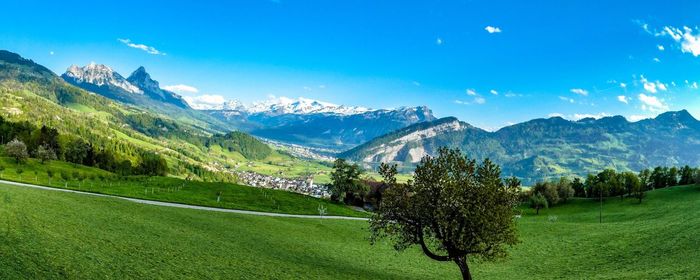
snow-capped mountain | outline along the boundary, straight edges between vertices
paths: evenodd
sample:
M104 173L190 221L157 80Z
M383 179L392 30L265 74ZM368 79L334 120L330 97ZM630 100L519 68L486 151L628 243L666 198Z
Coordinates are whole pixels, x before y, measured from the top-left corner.
M363 107L353 107L335 104L304 98L295 99L280 97L246 106L236 101L232 101L204 110L210 115L235 126L240 129L260 137L291 144L303 145L308 147L334 149L342 149L361 144L373 138L415 123L434 120L431 110L426 107L407 107L395 109L370 109Z
M93 63L82 67L71 65L61 77L67 82L84 89L122 102L140 106L157 108L164 103L170 104L182 108L189 109L188 103L184 101L182 97L174 93L160 88L159 83L151 78L144 67L140 67L136 70L127 78L125 78L111 68L105 65Z
M179 95L173 92L160 88L159 82L152 79L149 73L147 73L145 69L142 65L130 75L127 79L127 81L141 89L148 96L153 99L169 103L182 108L189 108L189 106L185 100Z
M229 100L222 104L215 105L203 104L189 104L194 108L199 110L216 111L226 111L228 114L237 115L245 114L250 115L263 113L270 115L299 114L297 115L312 114L326 114L351 115L364 113L374 110L363 107L356 107L340 105L301 97L295 99L286 97L272 97L264 101L255 102L249 105L246 105L236 100Z
M100 87L105 86L118 88L125 91L125 92L137 94L143 94L143 91L129 82L118 73L114 71L108 66L92 62L88 65L81 67L74 65L70 66L65 74L63 74L63 78L75 84L81 84L85 83L94 85Z
M370 109L362 107L350 107L301 97L296 99L284 97L277 98L271 98L262 102L257 102L246 108L247 112L252 114L257 113L286 114L308 114L327 113L343 115L353 115L371 111Z

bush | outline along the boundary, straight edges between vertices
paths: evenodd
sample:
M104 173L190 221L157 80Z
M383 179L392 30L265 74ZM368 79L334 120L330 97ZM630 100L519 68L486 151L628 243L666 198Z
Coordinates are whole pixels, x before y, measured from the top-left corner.
M24 162L28 157L27 146L23 142L16 139L15 139L5 145L5 152L8 156L13 157L18 164Z
M539 214L540 209L544 208L548 208L548 204L547 200L544 195L540 193L536 193L530 197L530 207L534 209L536 209L536 214Z

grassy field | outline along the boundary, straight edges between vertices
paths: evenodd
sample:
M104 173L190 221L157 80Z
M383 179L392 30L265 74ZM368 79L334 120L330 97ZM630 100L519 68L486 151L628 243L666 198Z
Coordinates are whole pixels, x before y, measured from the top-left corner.
M317 220L260 217L141 205L124 201L0 185L0 279L104 278L309 279L459 279L458 271L453 264L430 261L416 250L395 253L388 244L368 245L366 222ZM476 279L699 279L697 261L700 256L700 217L694 214L700 212L700 186L666 188L650 192L647 201L640 205L631 200L610 199L604 204L603 224L598 224L598 204L594 201L575 200L566 205L542 211L538 217L528 210L518 222L522 243L513 248L509 258L495 263L471 263Z
M342 205L328 201L286 191L256 188L227 183L212 183L182 180L177 178L163 177L117 177L110 173L99 169L55 161L46 164L42 164L35 160L31 159L24 164L18 166L11 158L0 158L0 168L5 167L0 173L0 179L16 181L60 188L65 188L91 192L154 200L224 208L283 213L317 215L319 204L327 208L327 215L335 215L365 217L366 213L359 212ZM48 168L54 171L54 177L50 182L47 173ZM60 174L67 173L72 177L65 181ZM87 178L83 180L76 179L75 173ZM16 173L17 168L24 171L20 174ZM221 197L217 198L220 191Z

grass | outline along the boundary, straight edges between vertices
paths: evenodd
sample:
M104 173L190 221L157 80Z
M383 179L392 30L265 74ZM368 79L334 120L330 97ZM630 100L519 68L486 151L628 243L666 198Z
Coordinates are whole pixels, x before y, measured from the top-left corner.
M603 224L599 223L599 202L594 200L576 199L564 205L541 211L539 215L534 215L534 210L528 209L519 223L520 234L522 243L512 250L510 257L503 262L477 265L475 274L484 279L502 279L515 278L519 275L535 278L555 279L559 278L576 279L592 278L599 279L700 279L700 273L696 266L700 253L697 249L700 244L700 217L695 214L700 212L700 186L682 186L648 192L648 197L639 205L635 199L608 198L603 204ZM550 217L557 217L555 222L550 222Z
M223 208L282 213L318 215L318 208L320 204L327 208L326 215L366 217L366 213L356 211L343 205L324 200L286 191L257 188L227 183L215 183L191 181L168 177L143 177L139 176L125 177L118 177L108 172L98 169L56 161L44 164L32 159L21 165L15 164L11 158L0 158L0 165L5 168L0 174L2 179L48 186L129 197ZM81 181L72 176L75 171L89 178ZM46 172L47 168L53 170L55 174L50 183ZM70 174L71 178L65 181L60 177L61 170ZM22 174L15 173L18 168L24 170ZM219 191L222 196L217 200Z
M400 253L393 252L389 244L368 245L367 222L261 217L142 205L106 198L93 197L0 185L0 279L103 278L310 279L459 279L457 268L452 264L431 261L415 249ZM518 223L522 243L510 250L510 257L495 263L471 262L474 279L699 279L697 260L700 256L700 217L694 214L700 212L700 186L685 186L652 191L641 205L630 199L609 198L605 203L602 224L598 223L598 205L596 201L574 200L564 205L542 211L538 216L528 209Z
M371 248L366 239L365 222L261 217L142 205L120 200L0 185L0 279L260 279L405 279L454 278L456 272L449 266L432 262L420 256L416 250L398 255L387 244Z

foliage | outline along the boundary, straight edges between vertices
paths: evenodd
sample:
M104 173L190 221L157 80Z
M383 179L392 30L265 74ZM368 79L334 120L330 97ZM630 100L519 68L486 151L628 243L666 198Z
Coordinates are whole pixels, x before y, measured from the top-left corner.
M435 260L453 262L457 264L465 279L471 279L468 262L468 256L490 260L507 255L506 247L518 243L513 210L517 204L518 189L505 185L500 177L500 167L487 160L480 165L462 155L461 151L441 148L437 157L424 157L416 169L413 182L394 185L385 192L382 205L370 222L373 243L384 237L391 237L397 250L403 250L417 244L427 256Z
M44 163L51 160L56 160L57 158L56 154L53 149L50 146L46 145L40 145L37 149L36 153L36 157L43 163Z
M28 154L26 144L21 141L15 139L5 145L5 147L4 152L9 156L15 159L16 163L18 163L18 164L23 162L27 159L29 155Z
M331 199L335 201L343 201L350 204L354 204L359 198L360 202L367 191L367 186L361 182L360 177L363 173L363 172L357 164L351 164L343 159L336 159L334 163L333 170L331 177L332 182L330 186Z
M223 135L215 135L208 139L206 143L207 148L216 145L230 152L238 152L248 159L255 160L263 159L271 155L272 149L267 145L256 138L244 133L238 131L234 131Z
M547 200L542 194L538 192L539 193L535 193L530 196L530 207L534 209L536 209L536 214L539 214L540 209L547 208L548 208L548 204L549 205Z

